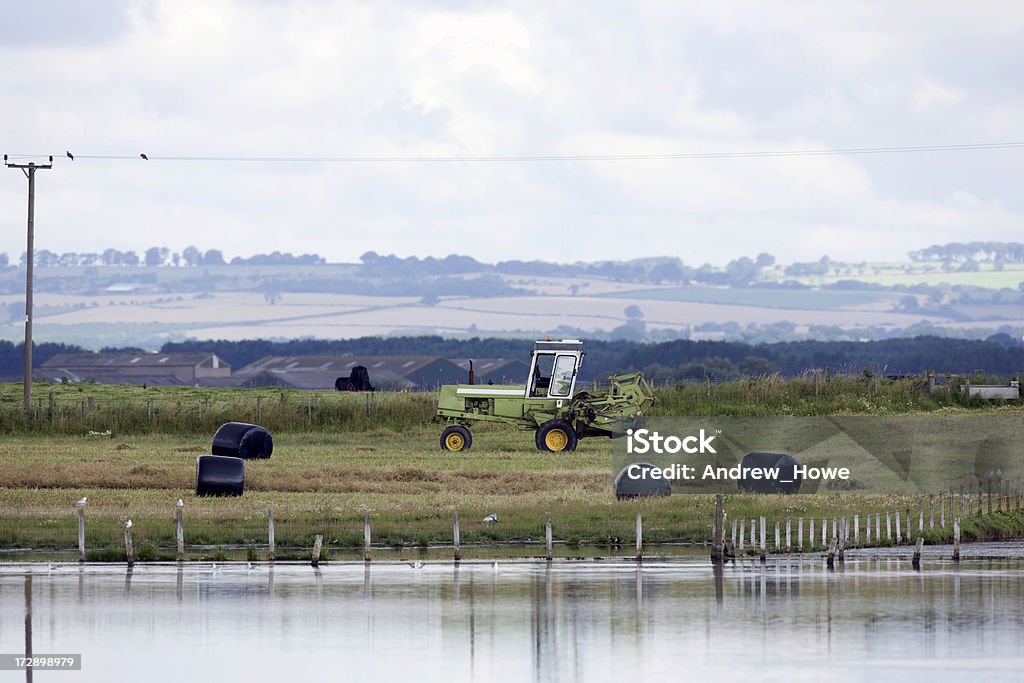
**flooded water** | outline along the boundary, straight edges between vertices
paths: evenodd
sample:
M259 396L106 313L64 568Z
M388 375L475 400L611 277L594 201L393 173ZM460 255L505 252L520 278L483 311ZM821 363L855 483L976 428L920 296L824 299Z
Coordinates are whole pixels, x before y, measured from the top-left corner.
M23 653L27 637L34 653L82 653L82 671L34 671L35 681L168 681L285 680L520 681L683 680L874 681L896 671L901 680L1020 680L1024 667L1024 563L1017 548L972 547L958 568L930 548L921 571L913 571L904 553L850 553L841 569L828 571L820 557L787 557L728 565L716 573L704 556L637 563L617 560L475 563L428 562L418 570L404 563L305 565L138 565L129 573L123 565L0 563L0 652ZM20 680L25 671L0 671L0 680Z

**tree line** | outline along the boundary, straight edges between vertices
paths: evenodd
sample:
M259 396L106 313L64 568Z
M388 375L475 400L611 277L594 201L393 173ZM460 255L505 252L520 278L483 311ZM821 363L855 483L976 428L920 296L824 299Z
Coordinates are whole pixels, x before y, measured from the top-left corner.
M146 249L141 257L134 250L123 251L111 248L100 252L70 252L58 253L45 249L35 250L34 265L38 267L93 267L97 266L118 267L158 267L162 266L185 267L237 265L313 265L327 263L324 258L316 254L294 255L288 252L274 251L268 254L256 254L247 258L238 256L226 260L222 251L215 249L203 251L191 245L179 252L159 245ZM11 264L8 254L0 252L0 267L7 267ZM23 251L18 262L21 267L26 266L26 255Z
M939 245L935 245L922 249L909 252L908 256L913 262L930 261L948 261L961 263L968 262L998 262L1020 263L1024 262L1024 244L1013 242L981 241L973 241L964 243L956 242Z

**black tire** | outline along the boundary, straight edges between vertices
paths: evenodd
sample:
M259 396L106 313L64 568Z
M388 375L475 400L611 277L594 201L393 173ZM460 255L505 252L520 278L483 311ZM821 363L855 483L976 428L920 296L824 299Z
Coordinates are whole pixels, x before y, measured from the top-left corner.
M571 452L576 449L578 440L576 433L569 423L563 420L554 419L543 423L536 432L535 441L538 450L544 452Z
M244 469L245 461L241 458L213 455L198 456L196 463L196 496L241 496L244 491Z
M460 425L454 425L446 428L442 433L440 439L440 446L442 450L452 452L468 451L472 446L472 436L470 432L467 428Z

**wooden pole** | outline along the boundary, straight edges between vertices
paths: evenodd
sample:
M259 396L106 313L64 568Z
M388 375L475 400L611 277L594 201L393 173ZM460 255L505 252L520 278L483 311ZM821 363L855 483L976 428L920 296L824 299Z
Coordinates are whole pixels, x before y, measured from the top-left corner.
M706 400L711 400L711 385L709 375L704 377L705 390L705 394Z
M745 544L745 536L746 524L745 520L740 522L739 527L739 542L737 547L739 555L744 552Z
M891 542L892 538L892 521L891 514L888 510L886 513L886 540Z
M642 561L643 539L643 529L642 516L638 513L636 517L636 557L637 561Z
M816 526L814 518L809 518L809 542L810 550L813 552L815 548L815 528Z
M86 562L85 533L85 512L84 507L78 507L78 542L80 558L79 562Z
M713 564L722 564L724 557L724 498L723 494L716 494L715 499L715 513L711 559Z
M760 538L760 559L762 563L766 562L766 521L764 516L761 516L759 524Z
M272 510L268 510L268 559L271 563L276 560L275 538L274 518Z
M459 515L456 510L454 514L453 530L454 552L454 559L455 563L459 563L461 559L460 542Z
M822 521L821 530L821 543L823 548L827 548L828 544L828 536L827 532L828 522L827 517L823 517Z
M311 566L318 567L320 559L323 537L320 533L315 536L311 564Z
M944 492L940 492L939 495L940 524L940 527L944 529L945 527L945 507Z
M775 543L774 548L776 552L780 552L781 540L781 534L780 523L776 521L775 526Z
M827 557L827 566L830 570L834 568L835 560L835 556L837 545L837 539L833 538L829 545Z
M871 546L872 536L872 519L869 513L866 517L866 538L865 545L869 547Z
M902 543L901 521L900 516L900 512L898 509L895 514L896 543L898 545Z
M126 528L124 532L124 539L126 554L127 565L130 567L134 565L134 558L132 536L130 528Z
M786 517L786 551L791 552L792 545L791 542L791 532L792 522L791 518Z
M920 569L921 559L921 553L924 540L922 537L918 537L913 555L912 561L912 565L914 569Z
M855 546L859 545L859 515L855 514L853 519L854 519L853 531L854 541Z
M181 507L176 507L176 530L177 554L176 558L177 562L184 562L183 522L183 511Z
M553 558L552 545L552 531L551 514L549 511L546 515L545 534L546 556L546 561L551 562ZM638 538L638 546L640 542Z
M935 520L935 500L934 496L930 496L929 501L930 505L929 510L929 529L933 529Z
M732 522L731 537L733 551L735 551L737 547L737 519L734 518Z
M918 531L922 532L924 528L924 512L925 506L922 498L919 505L919 520Z
M952 558L954 562L959 562L960 558L960 543L961 539L960 530L960 519L956 517L953 521L953 532L954 536L953 543L953 556Z
M371 531L370 512L366 510L364 518L364 562L371 562L371 557L370 553L371 545Z
M804 525L804 521L802 517L798 518L797 541L798 552L803 552Z
M910 510L908 507L906 510L906 535L908 543L910 543L912 537L911 524L911 517Z
M844 553L848 538L848 524L846 519L844 518L843 522L840 527L837 551L838 549L838 559L841 565L845 562Z
M987 484L986 488L987 492L987 514L991 516L993 512L992 497L992 480L990 476L987 480Z

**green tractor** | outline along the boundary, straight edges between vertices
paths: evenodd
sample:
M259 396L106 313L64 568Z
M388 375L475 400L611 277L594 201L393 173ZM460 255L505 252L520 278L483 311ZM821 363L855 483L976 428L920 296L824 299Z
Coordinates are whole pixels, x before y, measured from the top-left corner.
M471 426L476 421L504 423L535 432L536 447L543 452L574 451L580 438L596 436L615 438L625 435L627 430L639 424L655 399L652 389L639 372L610 377L608 389L575 392L576 380L584 354L582 341L577 340L545 341L535 342L526 386L465 385L443 386L439 390L437 418L447 424L439 440L443 451L468 451L472 444Z

